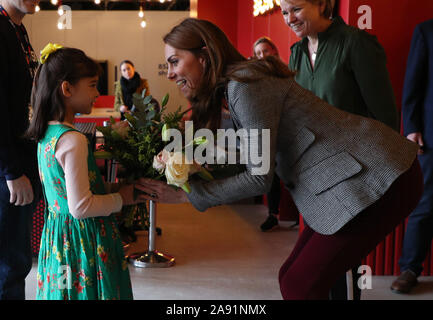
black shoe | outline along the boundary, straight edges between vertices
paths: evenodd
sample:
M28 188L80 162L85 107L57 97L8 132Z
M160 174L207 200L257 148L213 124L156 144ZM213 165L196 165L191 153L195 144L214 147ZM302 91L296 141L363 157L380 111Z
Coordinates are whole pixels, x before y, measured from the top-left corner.
M263 232L269 231L278 226L278 220L276 216L271 214L270 214L263 224L260 227Z

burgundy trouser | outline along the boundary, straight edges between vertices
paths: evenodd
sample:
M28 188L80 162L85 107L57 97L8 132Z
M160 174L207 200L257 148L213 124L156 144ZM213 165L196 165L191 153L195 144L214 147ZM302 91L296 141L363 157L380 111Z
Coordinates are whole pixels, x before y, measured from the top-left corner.
M321 235L306 225L292 252L280 269L279 276L280 289L284 299L328 299L329 291L338 278L361 261L369 253L400 223L414 210L423 193L423 179L418 160L415 160L410 169L400 176L380 199L360 213L335 234L329 235ZM374 289L374 281L372 285Z

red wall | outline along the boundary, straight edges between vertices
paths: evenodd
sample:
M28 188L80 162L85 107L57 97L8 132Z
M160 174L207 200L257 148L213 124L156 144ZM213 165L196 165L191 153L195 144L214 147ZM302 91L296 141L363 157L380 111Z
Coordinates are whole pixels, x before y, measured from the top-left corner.
M411 0L379 0L350 0L349 24L357 26L359 14L356 12L360 5L368 4L372 9L372 30L366 30L377 36L379 41L385 49L387 56L387 64L399 109L401 109L401 102L403 85L407 58L409 51L412 34L415 27L420 22L433 18L433 0L419 0L415 1Z
M198 0L197 5L197 18L202 19L208 20L219 26L226 34L232 43L236 45L238 41L237 20L238 22L238 0Z

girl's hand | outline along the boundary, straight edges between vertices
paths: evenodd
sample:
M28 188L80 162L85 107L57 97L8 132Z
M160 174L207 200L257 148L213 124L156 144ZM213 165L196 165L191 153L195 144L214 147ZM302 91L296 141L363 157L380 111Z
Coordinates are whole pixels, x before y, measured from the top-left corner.
M123 201L123 205L130 205L144 202L148 199L146 195L139 194L137 198L137 199L134 200L134 189L138 185L127 184L121 186L118 192L121 196Z
M181 203L185 203L189 201L185 192L181 189L176 190L171 186L167 185L166 182L143 178L141 178L136 185L136 188L146 193L148 195L142 195L148 200L152 200L157 202L174 204Z

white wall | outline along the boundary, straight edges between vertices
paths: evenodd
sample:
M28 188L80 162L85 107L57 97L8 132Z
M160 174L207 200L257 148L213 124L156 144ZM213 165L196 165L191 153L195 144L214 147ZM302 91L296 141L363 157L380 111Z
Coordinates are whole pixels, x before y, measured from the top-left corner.
M145 12L147 27L143 29L140 25L140 19L136 11L71 11L71 29L59 30L57 26L59 16L56 11L41 11L32 15L27 15L24 20L34 50L38 54L48 42L61 44L64 46L80 48L88 55L96 60L108 60L108 90L110 95L114 95L114 82L115 66L118 66L118 80L120 76L119 63L125 59L131 60L134 64L137 72L144 78L148 79L151 93L159 102L166 93L170 93L170 100L168 106L168 111L175 111L181 104L184 110L188 107L187 101L180 93L175 84L166 79L166 74L160 74L160 66L165 64L163 37L174 25L189 16L189 11L149 11Z

